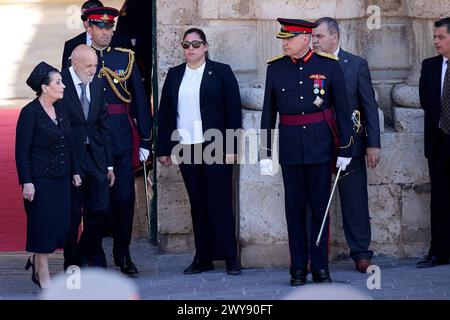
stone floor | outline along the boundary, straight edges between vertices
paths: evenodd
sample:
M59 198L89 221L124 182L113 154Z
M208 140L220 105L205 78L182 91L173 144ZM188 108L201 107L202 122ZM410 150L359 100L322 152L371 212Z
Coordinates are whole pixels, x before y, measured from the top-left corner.
M138 276L131 279L138 288L141 299L148 300L275 300L284 299L287 295L299 293L302 298L314 299L316 297L307 293L324 288L322 284L314 284L308 277L308 285L298 288L289 287L288 268L258 269L243 269L242 274L238 276L229 276L225 274L223 264L217 263L215 270L197 275L183 275L182 271L191 261L192 256L188 254L178 255L168 255L158 254L157 249L149 244L148 240L135 240L132 244L132 256L140 272ZM427 269L418 269L414 266L418 259L400 260L377 257L372 261L381 268L381 289L368 290L367 284L370 275L357 273L350 259L331 263L330 267L334 286L355 289L359 295L374 299L388 300L395 299L407 300L416 299L425 299L450 300L450 265ZM28 254L24 252L0 253L0 300L38 300L40 291L30 280L30 273L23 269ZM61 272L63 258L61 252L57 252L50 258L50 267L53 274ZM105 239L106 253L111 252L111 239ZM346 298L340 295L335 298ZM108 265L112 266L111 258Z

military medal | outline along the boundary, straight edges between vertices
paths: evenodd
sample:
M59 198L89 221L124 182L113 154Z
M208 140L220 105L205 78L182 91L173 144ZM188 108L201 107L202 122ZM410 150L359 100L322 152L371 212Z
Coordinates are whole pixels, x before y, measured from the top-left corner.
M319 89L319 85L318 80L314 80L314 89L313 93L316 95L318 95L320 91Z
M116 79L113 80L115 84L116 83L120 82Z
M317 96L314 102L313 103L316 107L320 108L324 100L318 96Z
M327 77L321 74L311 74L309 78L314 80L314 88L313 92L315 95L319 95L319 92L322 96L323 95L325 94L324 85L324 81L326 78Z

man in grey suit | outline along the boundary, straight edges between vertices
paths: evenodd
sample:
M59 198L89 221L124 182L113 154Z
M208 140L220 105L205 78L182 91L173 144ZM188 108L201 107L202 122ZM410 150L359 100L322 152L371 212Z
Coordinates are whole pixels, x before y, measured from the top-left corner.
M318 27L313 30L313 48L339 57L339 63L344 73L349 104L353 111L352 119L354 124L354 142L352 160L345 173L338 183L344 227L345 236L350 249L350 255L354 262L358 271L364 273L371 264L371 260L373 253L369 248L371 240L370 220L368 207L367 176L365 158L367 158L367 167L374 169L380 161L380 134L378 109L367 61L362 58L344 51L339 47L340 35L339 26L336 20L327 16L316 21Z

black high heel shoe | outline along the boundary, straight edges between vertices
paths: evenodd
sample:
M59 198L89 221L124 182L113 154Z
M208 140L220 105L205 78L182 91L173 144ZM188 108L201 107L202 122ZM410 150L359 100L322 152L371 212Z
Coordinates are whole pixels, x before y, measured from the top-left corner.
M25 270L29 271L30 267L32 268L32 272L31 279L40 289L41 287L38 275L35 270L35 254L33 254L33 258L31 261L31 257L29 257L25 266Z

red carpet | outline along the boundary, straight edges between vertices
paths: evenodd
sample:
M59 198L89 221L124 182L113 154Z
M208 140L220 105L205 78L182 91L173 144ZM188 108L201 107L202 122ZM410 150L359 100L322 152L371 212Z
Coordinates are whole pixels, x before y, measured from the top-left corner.
M26 217L23 204L21 189L18 181L15 164L15 134L17 119L21 109L0 109L0 204L0 252L11 251L25 251L26 227Z

